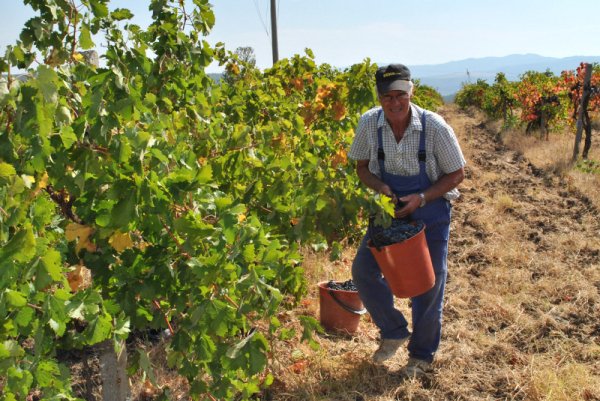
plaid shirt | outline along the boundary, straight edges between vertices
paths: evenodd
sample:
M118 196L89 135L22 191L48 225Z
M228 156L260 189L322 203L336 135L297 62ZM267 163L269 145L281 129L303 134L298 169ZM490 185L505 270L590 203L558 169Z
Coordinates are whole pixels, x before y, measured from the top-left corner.
M400 143L396 142L391 127L385 119L384 114L378 119L378 113L381 107L374 107L361 116L348 157L354 160L369 160L369 170L380 178L379 166L377 156L378 145L377 130L379 126L383 127L382 135L383 147L385 154L385 168L388 173L405 176L418 175L419 171L418 155L420 134L422 129L421 116L423 109L411 103L411 120ZM465 166L466 162L453 130L442 117L435 113L427 111L426 134L426 171L431 183L436 182L441 175L456 171ZM459 193L456 188L444 195L445 199L452 200L458 198Z

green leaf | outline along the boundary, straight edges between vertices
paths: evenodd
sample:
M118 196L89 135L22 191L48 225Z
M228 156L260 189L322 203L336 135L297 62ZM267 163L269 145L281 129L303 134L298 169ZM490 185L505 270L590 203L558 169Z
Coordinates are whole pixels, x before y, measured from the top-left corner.
M14 167L13 166L9 164L4 162L0 162L0 178L7 178L16 175L16 171Z
M69 320L65 309L65 302L58 297L57 297L55 292L55 297L49 297L47 300L46 306L48 309L48 313L50 317L47 323L51 329L55 332L56 335L61 336L63 335L66 329L66 325L68 320Z
M320 211L321 210L326 206L327 206L327 201L320 197L319 197L316 202L315 209L316 211Z
M20 326L24 327L28 326L31 322L35 313L33 309L27 306L21 308L17 314L15 318L15 323Z
M318 349L319 345L313 338L313 332L323 333L324 331L322 327L318 321L313 317L304 315L299 317L301 323L303 327L303 331L301 341L308 341L309 345L314 349Z
M107 227L110 223L111 219L111 215L108 213L101 213L100 215L99 213L95 220L96 224L100 227Z
M57 85L58 77L55 71L45 65L40 65L38 68L36 81L41 92L46 102L53 104L56 104L58 101L58 90Z
M112 211L111 219L114 226L123 226L132 220L135 214L135 193L130 193L127 197L119 201L114 207Z
M17 291L6 289L5 291L5 295L9 305L13 306L14 307L22 307L26 305L27 303L27 298L21 293Z
M203 166L198 174L197 178L197 182L200 184L204 184L208 183L212 180L213 176L213 173L211 165L207 164L208 165Z
M17 367L9 367L7 374L7 386L8 390L22 397L19 399L25 399L26 395L28 394L33 382L33 376L28 370L24 370Z
M110 315L102 314L96 318L91 321L89 325L84 332L84 336L88 345L93 345L105 340L110 337L111 332L112 328L112 321Z
M251 243L252 244L248 244L244 247L243 254L244 260L249 263L254 261L256 258L255 246Z
M58 281L62 280L63 276L62 271L62 257L59 251L53 249L49 249L41 258L41 263L44 269L47 273L54 281Z
M115 335L125 339L131 331L130 327L131 323L129 318L122 318L117 320L115 329L114 330Z
M254 337L249 352L249 373L252 375L262 372L267 364L266 352L268 348L268 344L266 340L263 335L260 333Z
M107 16L108 16L109 12L108 8L106 4L104 4L104 0L90 0L90 6L91 4L93 14L98 18L103 18Z
M242 350L248 343L257 332L253 330L253 332L240 341L228 348L226 352L226 356L231 359L236 359L239 355Z
M156 386L157 382L156 377L154 373L154 369L152 367L148 353L144 352L142 349L138 349L139 360L140 366L142 370L147 376L152 384Z
M66 326L63 325L62 326L60 322L54 319L49 319L48 323L49 327L59 336L63 336L62 335L64 332Z
M70 149L75 142L77 141L77 137L72 127L70 126L62 126L60 132L60 136L63 144L66 149Z
M100 310L99 304L101 301L99 294L95 293L78 292L76 296L71 301L66 304L65 311L69 317L75 319L86 320L91 317L95 317L99 314Z
M111 12L111 17L112 19L117 21L130 19L134 16L129 9L122 8L118 8Z
M200 338L197 344L198 355L199 361L207 362L212 360L215 352L217 348L213 340L207 335L203 334Z
M2 343L0 343L0 359L11 358L16 358L20 357L26 353L19 345L16 341L12 340L6 340Z
M82 49L87 50L93 48L95 45L92 39L88 24L84 23L81 26L80 30L79 41L79 45Z
M30 224L29 224L15 234L3 248L0 248L0 263L8 263L12 260L19 262L26 262L32 259L36 252L35 245L35 238Z
M118 157L119 162L124 163L128 162L132 154L132 148L127 138L123 137L120 141L119 152L119 159Z
M61 373L58 365L55 361L46 359L41 361L37 366L35 370L34 376L36 380L38 385L42 387L53 387L57 379Z

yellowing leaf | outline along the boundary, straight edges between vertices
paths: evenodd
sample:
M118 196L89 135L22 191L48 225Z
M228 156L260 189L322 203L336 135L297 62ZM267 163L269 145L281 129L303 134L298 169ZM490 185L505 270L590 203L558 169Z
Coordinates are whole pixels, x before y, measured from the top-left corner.
M240 214L237 216L238 222L239 223L241 223L245 221L246 219L246 215L244 214Z
M303 90L304 86L304 84L302 78L294 78L293 80L292 78L292 83L295 89L299 91Z
M341 101L338 101L333 104L334 118L337 121L341 121L346 115L346 109L344 105Z
M109 238L109 242L116 251L120 253L124 251L125 249L129 249L133 247L133 243L129 234L130 233L123 233L119 231L115 231L113 235Z
M286 137L284 133L281 133L281 134L271 139L271 144L275 147L283 148L286 146L287 142Z
M73 59L76 61L81 62L84 58L84 56L80 53L77 52L73 54Z
M76 251L78 254L81 249L85 249L90 252L94 252L96 250L96 246L90 240L91 235L94 233L94 228L86 226L75 223L69 223L66 228L65 235L68 241L78 241L76 247Z
M346 165L347 163L347 154L345 150L343 149L339 149L335 154L332 159L332 167L336 167L341 164L342 165Z
M240 68L237 64L233 63L229 63L226 68L229 73L233 75L239 75L240 73Z
M45 172L44 173L37 183L37 188L39 189L46 188L48 184L48 174L49 173Z

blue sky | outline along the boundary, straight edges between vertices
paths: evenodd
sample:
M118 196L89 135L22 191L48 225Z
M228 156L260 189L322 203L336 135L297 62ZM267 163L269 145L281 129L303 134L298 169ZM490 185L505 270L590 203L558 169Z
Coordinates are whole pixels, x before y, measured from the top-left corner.
M471 58L531 53L552 57L583 56L600 56L600 23L596 20L600 12L600 0L580 0L576 2L563 0L414 0L410 2L402 0L277 0L279 56L284 58L303 53L305 48L312 48L317 63L327 63L337 67L345 67L368 58L377 63L398 62L410 65L434 64ZM254 49L258 67L263 68L272 65L269 6L269 0L212 0L217 23L207 39L209 43L224 42L230 51L240 46L249 46ZM24 22L34 14L21 0L0 0L3 11L0 15L0 54L17 39ZM148 1L139 0L111 0L110 8L127 7L135 14L135 23L144 26L149 23ZM219 71L220 67L213 65L208 68L209 73Z

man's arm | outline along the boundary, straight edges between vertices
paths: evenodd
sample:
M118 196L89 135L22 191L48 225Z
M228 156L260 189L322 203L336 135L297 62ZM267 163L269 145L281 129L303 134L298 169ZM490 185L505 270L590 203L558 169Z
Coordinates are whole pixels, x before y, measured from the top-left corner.
M356 170L357 174L361 182L368 187L374 190L378 193L383 194L391 198L395 204L396 198L392 191L390 187L386 184L378 177L369 170L368 165L370 160L357 160Z

